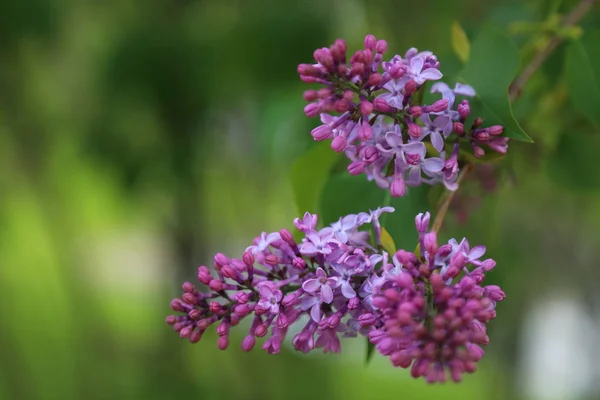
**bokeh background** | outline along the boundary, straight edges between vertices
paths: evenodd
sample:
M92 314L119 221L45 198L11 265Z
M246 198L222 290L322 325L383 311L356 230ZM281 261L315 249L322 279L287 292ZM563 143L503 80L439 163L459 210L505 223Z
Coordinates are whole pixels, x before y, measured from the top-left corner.
M491 342L479 371L460 384L429 386L376 355L370 365L364 365L365 342L346 340L343 355L301 354L288 347L279 356L267 356L258 347L248 355L239 349L243 333L233 334L230 349L221 353L216 346L216 334L208 334L195 346L179 339L164 322L171 298L179 295L181 281L194 279L197 265L210 262L215 251L238 255L259 232L291 227L297 212L288 176L292 161L312 145L309 130L318 123L303 116L302 85L295 70L298 63L310 62L313 50L343 36L352 50L360 46L366 32L388 40L390 50L400 53L413 46L436 52L448 77L461 68L450 47L450 25L458 19L472 40L483 25L491 23L508 33L519 46L525 63L554 30L558 16L572 8L577 1L459 0L317 0L297 1L269 0L125 0L115 1L24 0L0 2L0 399L356 399L401 397L408 399L600 399L600 184L598 131L572 107L563 75L565 45L561 45L528 84L514 106L517 117L536 144L513 142L503 170L491 191L474 179L465 184L442 232L442 237L467 236L473 244L485 244L498 263L488 282L502 285L509 297L498 308L498 319L491 323ZM598 27L600 16L596 7L581 22L584 31Z

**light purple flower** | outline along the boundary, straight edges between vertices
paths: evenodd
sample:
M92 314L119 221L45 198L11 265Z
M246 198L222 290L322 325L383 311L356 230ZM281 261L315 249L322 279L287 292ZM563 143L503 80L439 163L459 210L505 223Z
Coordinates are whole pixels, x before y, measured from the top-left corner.
M310 230L314 230L316 226L318 218L316 214L312 214L308 212L307 211L304 215L302 220L301 221L298 217L294 219L294 224L301 232L305 232Z
M276 241L281 239L281 235L277 232L271 233L267 235L266 232L263 232L257 241L256 245L250 246L246 248L247 253L249 250L254 255L258 253L262 252L267 249L267 247Z
M419 185L421 181L421 169L427 175L432 176L441 171L445 163L441 159L436 157L425 159L426 153L426 148L424 144L420 142L415 142L404 146L406 162L409 170L409 177L407 181L408 185Z
M441 79L443 75L438 69L434 68L429 68L423 69L425 62L426 57L423 55L416 55L410 59L409 72L415 82L420 85L424 83L427 80L436 80Z
M331 224L331 228L333 229L334 235L336 239L343 243L347 243L352 232L357 229L358 225L358 216L354 214L351 214L346 216L339 219L338 221Z
M308 293L314 294L318 292L320 293L320 301L328 304L333 301L333 289L338 286L338 277L327 277L326 272L322 268L318 268L316 272L316 277L311 279L306 280L302 285L303 290Z
M333 229L324 229L319 232L313 230L309 230L305 232L307 240L302 244L300 248L300 252L304 255L312 256L318 254L327 254L331 253L332 249L327 245L331 242L334 241L333 236Z
M387 104L391 106L399 109L403 108L403 92L406 81L404 77L396 80L392 79L382 87L389 92L379 95L377 98L384 100Z
M444 147L444 138L448 137L452 131L452 121L450 117L446 115L438 115L433 122L430 115L431 114L422 114L421 121L425 124L421 129L421 135L418 140L421 140L428 135L430 136L431 143L438 152L442 151Z
M257 307L263 310L272 314L276 314L279 313L279 304L282 300L283 296L282 292L275 287L271 282L265 282L265 284L260 285L258 289L260 297Z

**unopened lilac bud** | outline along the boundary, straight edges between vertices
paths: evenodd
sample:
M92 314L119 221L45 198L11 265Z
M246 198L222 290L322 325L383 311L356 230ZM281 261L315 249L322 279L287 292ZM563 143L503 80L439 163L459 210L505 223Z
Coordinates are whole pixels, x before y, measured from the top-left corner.
M481 266L484 272L488 272L492 270L496 265L496 262L492 259L487 259L482 262Z
M434 255L437 253L438 247L437 240L437 236L435 231L427 232L424 236L424 243L425 249L430 255Z
M292 261L292 265L296 268L298 269L302 269L306 268L306 264L305 260L299 257L295 257Z
M354 297L350 299L348 303L348 308L351 310L357 309L360 304L360 300L358 297Z
M226 350L228 346L229 342L229 340L227 336L220 336L218 340L218 348L221 350Z
M401 272L396 278L394 281L401 287L405 289L410 289L414 287L414 282L412 277L409 273L403 272Z
M171 300L170 304L170 308L174 311L184 311L185 308L184 307L181 302L181 300L177 298L178 299L175 299Z
M450 255L452 251L452 246L449 244L445 244L441 246L440 246L437 253L439 256L444 258Z
M464 125L460 122L453 122L453 126L452 129L457 135L462 136L463 136L465 132Z
M361 126L359 130L359 138L364 141L369 141L372 137L372 130L371 126L367 120L363 120Z
M352 103L346 100L342 99L335 101L333 109L339 113L343 113L350 110Z
M236 280L238 276L237 272L231 267L232 266L227 265L223 267L222 266L221 273L222 275L227 278L231 279Z
M194 285L190 282L184 282L182 286L182 290L183 288L184 292L192 293L196 290L195 289Z
M308 102L311 102L316 100L317 98L317 91L315 90L306 90L303 94L303 99Z
M418 85L415 81L411 79L406 83L404 89L406 97L411 95L417 90L418 86Z
M419 233L426 233L429 226L430 220L430 214L431 213L428 212L424 213L419 213L415 218L415 224L416 228Z
M484 288L484 291L489 298L494 301L500 301L504 299L506 295L505 294L498 286L494 285L489 285Z
M177 319L177 317L172 315L168 315L165 320L166 324L170 325L174 325L176 323Z
M393 107L388 104L384 99L380 98L376 98L373 103L374 109L380 112L387 113L392 113L396 112L396 108Z
M215 314L219 314L222 310L222 305L219 303L215 301L213 301L209 303L209 311Z
M409 123L409 131L408 129L409 135L413 138L419 138L421 135L421 127L418 125L414 123Z
M476 144L477 143L472 142L471 145L472 145L475 157L479 157L477 158L484 157L485 153L484 149Z
M374 162L378 159L379 155L379 153L376 147L371 145L370 145L363 147L363 158L365 162L369 163L369 164Z
M362 174L365 170L366 164L362 161L353 161L347 168L350 174L353 175L358 175Z
M405 195L406 193L406 186L404 180L401 178L394 178L390 187L390 192L392 197L401 197Z
M235 314L241 317L243 317L247 315L251 312L251 310L248 304L239 304L235 306L234 309Z
M469 115L470 113L470 106L468 101L466 100L462 100L460 104L457 106L457 110L459 114L460 119L464 121Z
M398 79L402 77L406 72L405 70L400 63L397 63L392 65L388 72L391 75L393 79Z
M295 292L293 293L289 293L285 295L283 299L281 304L285 307L292 307L298 304L299 302L298 296Z
M487 142L490 138L490 136L487 130L480 130L473 133L473 137L477 140L483 142Z
M256 326L255 332L254 332L256 337L263 337L267 334L268 330L268 327L263 324Z
M364 40L364 47L367 49L373 50L376 48L377 42L377 41L374 35L370 34L367 34Z
M199 320L202 316L202 311L198 310L199 309L192 309L188 314L189 318L193 320Z
M223 266L229 263L229 259L223 254L221 253L217 253L214 257L213 261L214 263L215 268L218 270Z
M414 118L419 118L422 114L422 107L418 106L414 106L409 109L409 111L410 115Z
M292 233L289 230L285 229L281 229L279 232L280 235L282 240L291 245L295 245L296 243L294 240Z
M494 125L488 128L488 130L489 134L493 136L498 136L502 134L504 129L503 126L499 125Z
M280 329L284 329L288 327L289 326L289 322L288 319L285 314L281 313L280 313L277 318L277 327Z
M311 117L315 117L319 114L320 110L320 106L318 103L314 102L309 104L304 107L304 112L306 116Z
M203 332L199 330L193 330L189 337L190 344L191 343L196 343L200 341L202 337Z
M266 265L267 264L273 266L278 264L279 262L279 261L278 257L274 254L268 254L265 258Z
M254 346L256 342L256 340L254 336L252 335L248 335L243 339L242 343L242 347L243 351L247 352L251 351Z
M377 53L382 54L386 52L387 50L388 45L386 41L384 40L381 40L377 41L375 49Z
M366 86L371 87L378 86L381 82L383 78L382 79L382 75L376 72L371 74L367 82Z
M479 127L483 124L483 119L479 117L477 117L474 121L472 127L472 129L475 129Z
M229 323L225 321L222 321L217 327L217 333L219 336L223 336L228 334L229 332Z
M417 258L415 254L401 249L396 252L394 256L402 265L414 264L417 260Z
M361 314L358 319L360 325L364 327L371 326L375 324L377 320L377 319L374 314L368 313L364 313L366 314Z
M186 326L180 330L180 338L188 338L192 332L193 328L193 326Z
M364 115L370 115L373 111L373 105L371 102L364 100L362 100L360 106L361 114Z
M223 282L217 279L212 279L209 283L209 288L214 291L217 292L223 290Z
M200 282L204 284L207 284L213 279L208 268L205 266L200 266L198 269L198 273L197 277Z
M247 267L252 267L254 264L255 260L254 256L250 251L249 253L248 251L244 253L242 257L242 260Z
M362 75L363 74L365 70L365 66L364 63L352 63L351 68L351 75L354 76Z
M316 61L327 69L332 71L333 67L333 58L329 49L327 48L323 48L315 50L314 54L313 54Z
M197 298L194 294L190 293L184 293L182 297L182 300L186 303L192 305L193 305L197 304Z
M448 105L448 100L444 99L441 99L434 102L431 107L434 113L435 112L441 112L447 109Z
M336 152L342 152L347 146L347 141L345 137L341 136L336 136L332 141L330 147Z
M374 297L372 301L373 306L380 309L385 308L389 305L389 302L385 297L381 296L376 296L378 297Z
M249 293L241 292L237 292L235 295L235 300L240 304L245 304L249 301L250 295Z
M333 134L332 130L326 125L320 125L312 130L311 133L312 137L317 141L325 140L326 139L330 138Z

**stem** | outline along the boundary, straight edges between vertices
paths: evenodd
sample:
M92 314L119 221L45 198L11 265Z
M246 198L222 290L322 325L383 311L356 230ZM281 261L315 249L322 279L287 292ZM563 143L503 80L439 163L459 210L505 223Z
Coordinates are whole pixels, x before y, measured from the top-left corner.
M450 191L437 211L432 230L438 233L440 229L443 224L445 216L448 210L450 204L455 194L458 190ZM456 183L459 185L464 178L473 168L473 164L469 163L463 167L458 176Z
M523 69L521 73L513 82L509 90L509 97L511 101L514 101L520 94L525 84L540 67L543 63L563 40L560 33L555 33L551 38L546 46L534 56L530 63ZM589 11L594 4L596 0L582 0L565 18L559 31L577 24L582 17Z

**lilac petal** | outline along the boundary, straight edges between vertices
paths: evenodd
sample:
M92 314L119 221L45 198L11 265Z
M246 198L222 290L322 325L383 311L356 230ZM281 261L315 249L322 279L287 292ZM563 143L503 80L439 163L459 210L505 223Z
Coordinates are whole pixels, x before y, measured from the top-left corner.
M433 125L433 123L429 114L427 113L421 115L421 120L427 128L428 127L432 127Z
M332 287L334 288L338 287L341 283L340 281L339 283L339 278L335 277L329 277L331 278L327 278L327 284Z
M443 183L447 190L454 191L458 189L459 185L454 181L455 182L447 181L445 180Z
M310 313L311 317L315 322L319 322L321 318L321 307L320 303L316 303L316 304L312 306Z
M300 250L301 253L307 255L312 255L316 254L318 250L316 246L312 243L310 242L306 242L301 245Z
M418 56L416 56L410 59L410 67L412 72L416 75L420 74L424 64L424 57Z
M472 97L476 95L474 88L469 85L466 84L456 83L454 90L454 94Z
M441 171L444 165L444 163L442 159L435 157L424 160L422 164L423 170L427 173L436 173Z
M443 75L438 69L434 68L428 68L420 73L420 78L428 80L436 80L441 79Z
M310 241L316 245L318 245L320 242L321 244L321 238L317 232L313 231L308 231L307 233L306 231L306 236Z
M272 304L270 308L270 312L273 314L278 314L279 312L279 304Z
M356 293L354 289L353 289L348 281L344 281L341 286L341 291L344 297L348 299L350 299L356 297Z
M318 279L307 279L302 285L302 287L305 292L312 293L316 292L321 286L321 284Z
M319 278L323 278L327 276L323 268L319 267L316 271L316 277Z
M468 257L469 259L474 260L479 258L484 255L486 251L486 247L483 245L478 245L480 246L476 246L469 252Z
M406 154L408 154L412 155L417 154L422 159L425 157L426 153L426 148L424 144L420 142L414 142L403 146L403 149Z
M439 152L443 151L444 145L444 141L440 133L436 131L431 131L430 136L431 142L434 148Z
M338 117L330 115L331 114L321 113L320 116L321 122L324 124L329 124L334 122Z
M272 288L269 286L271 285L264 284L260 286L258 290L261 297L265 299L270 299L273 295L274 294Z
M280 290L276 290L278 291L275 291L274 296L277 303L278 301L278 303L282 300L283 294Z
M451 123L451 121L449 117L445 115L441 115L437 117L433 123L435 127L436 127L441 130L445 129L449 123L450 125Z
M415 166L410 169L410 171L409 176L407 182L407 184L412 186L416 186L420 185L421 181L421 169L419 166Z
M386 142L393 148L402 146L403 144L402 136L399 134L395 132L391 131L392 132L387 132L385 135Z
M431 86L431 93L442 93L446 92L451 91L449 87L446 83L442 82L437 82Z
M350 214L341 219L341 226L343 230L349 230L355 228L357 224L357 215L353 214Z
M332 288L328 285L322 285L321 288L321 300L326 303L330 304L333 300L333 292Z
M281 239L280 233L278 232L273 232L275 233L270 233L267 237L267 243L271 244L272 243L276 241Z

